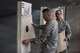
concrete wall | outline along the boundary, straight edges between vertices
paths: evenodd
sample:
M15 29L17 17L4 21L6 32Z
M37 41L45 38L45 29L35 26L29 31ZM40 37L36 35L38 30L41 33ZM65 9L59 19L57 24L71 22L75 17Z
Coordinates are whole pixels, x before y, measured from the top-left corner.
M72 31L72 35L70 43L70 46L69 53L80 53L80 5L70 5L72 6L67 6L67 11L66 12L67 16L66 14L66 20L70 23Z
M80 36L80 5L72 5L67 7L66 16L66 20L70 23L72 31L72 35L73 33L72 37L75 38L80 38L77 36Z
M6 17L0 17L0 53L17 53L17 50L16 52L17 48L17 34L16 36L17 32L17 16L14 14L7 16L3 15Z

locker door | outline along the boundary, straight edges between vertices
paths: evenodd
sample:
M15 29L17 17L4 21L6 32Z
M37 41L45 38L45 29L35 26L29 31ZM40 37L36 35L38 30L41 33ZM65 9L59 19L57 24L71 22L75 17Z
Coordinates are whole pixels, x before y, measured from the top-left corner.
M19 1L18 4L18 26L17 35L18 49L18 53L29 53L31 49L30 46L31 46L30 43L27 45L23 45L22 42L23 40L35 38L35 34L34 29L32 25L33 21L32 23L32 17L31 12L32 4L27 2Z

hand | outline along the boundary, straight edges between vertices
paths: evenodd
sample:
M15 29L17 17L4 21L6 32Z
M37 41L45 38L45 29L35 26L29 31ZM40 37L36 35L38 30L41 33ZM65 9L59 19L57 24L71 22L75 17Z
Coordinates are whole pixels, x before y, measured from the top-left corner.
M68 38L66 37L65 36L64 41L68 41Z
M24 41L23 39L22 44L26 45L30 42L29 41L28 39L25 40Z
M33 25L32 23L33 27L37 26L37 24L33 23Z

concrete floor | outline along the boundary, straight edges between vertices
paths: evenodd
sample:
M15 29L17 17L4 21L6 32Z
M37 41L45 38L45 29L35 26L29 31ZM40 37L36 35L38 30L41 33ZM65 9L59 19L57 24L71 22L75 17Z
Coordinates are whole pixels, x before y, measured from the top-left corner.
M70 44L69 53L80 53L80 37L78 36L74 38L71 38ZM39 46L39 45L32 44L32 49L31 53L39 53L39 49L40 51Z
M80 36L78 36L79 38L75 38L71 39L70 47L69 52L70 53L80 53L80 40Z

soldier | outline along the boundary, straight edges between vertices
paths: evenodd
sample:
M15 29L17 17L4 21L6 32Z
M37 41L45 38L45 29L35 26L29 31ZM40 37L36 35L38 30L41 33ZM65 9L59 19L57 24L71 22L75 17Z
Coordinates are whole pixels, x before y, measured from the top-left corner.
M69 42L72 32L71 34L71 29L69 23L62 18L62 11L61 10L57 10L55 13L56 17L56 19L58 22L58 27L59 31L58 29L59 34L59 38L58 49L59 51L56 52L63 53L67 53L67 46L68 40ZM65 33L66 34L62 35L60 35L60 32L61 34ZM66 37L64 38L63 36L64 36ZM65 45L66 43L66 46L63 45ZM66 32L63 32L64 31ZM64 40L61 40L62 39Z
M55 53L57 48L58 34L58 24L56 20L52 17L52 14L51 9L47 8L42 11L43 13L43 17L46 22L47 23L43 25L39 25L33 24L33 26L37 28L42 30L42 35L39 35L41 36L32 40L35 42L36 44L36 42L41 44L41 53ZM24 45L25 44L29 41L27 40L28 41L23 41ZM31 41L31 40L30 39L30 41Z

